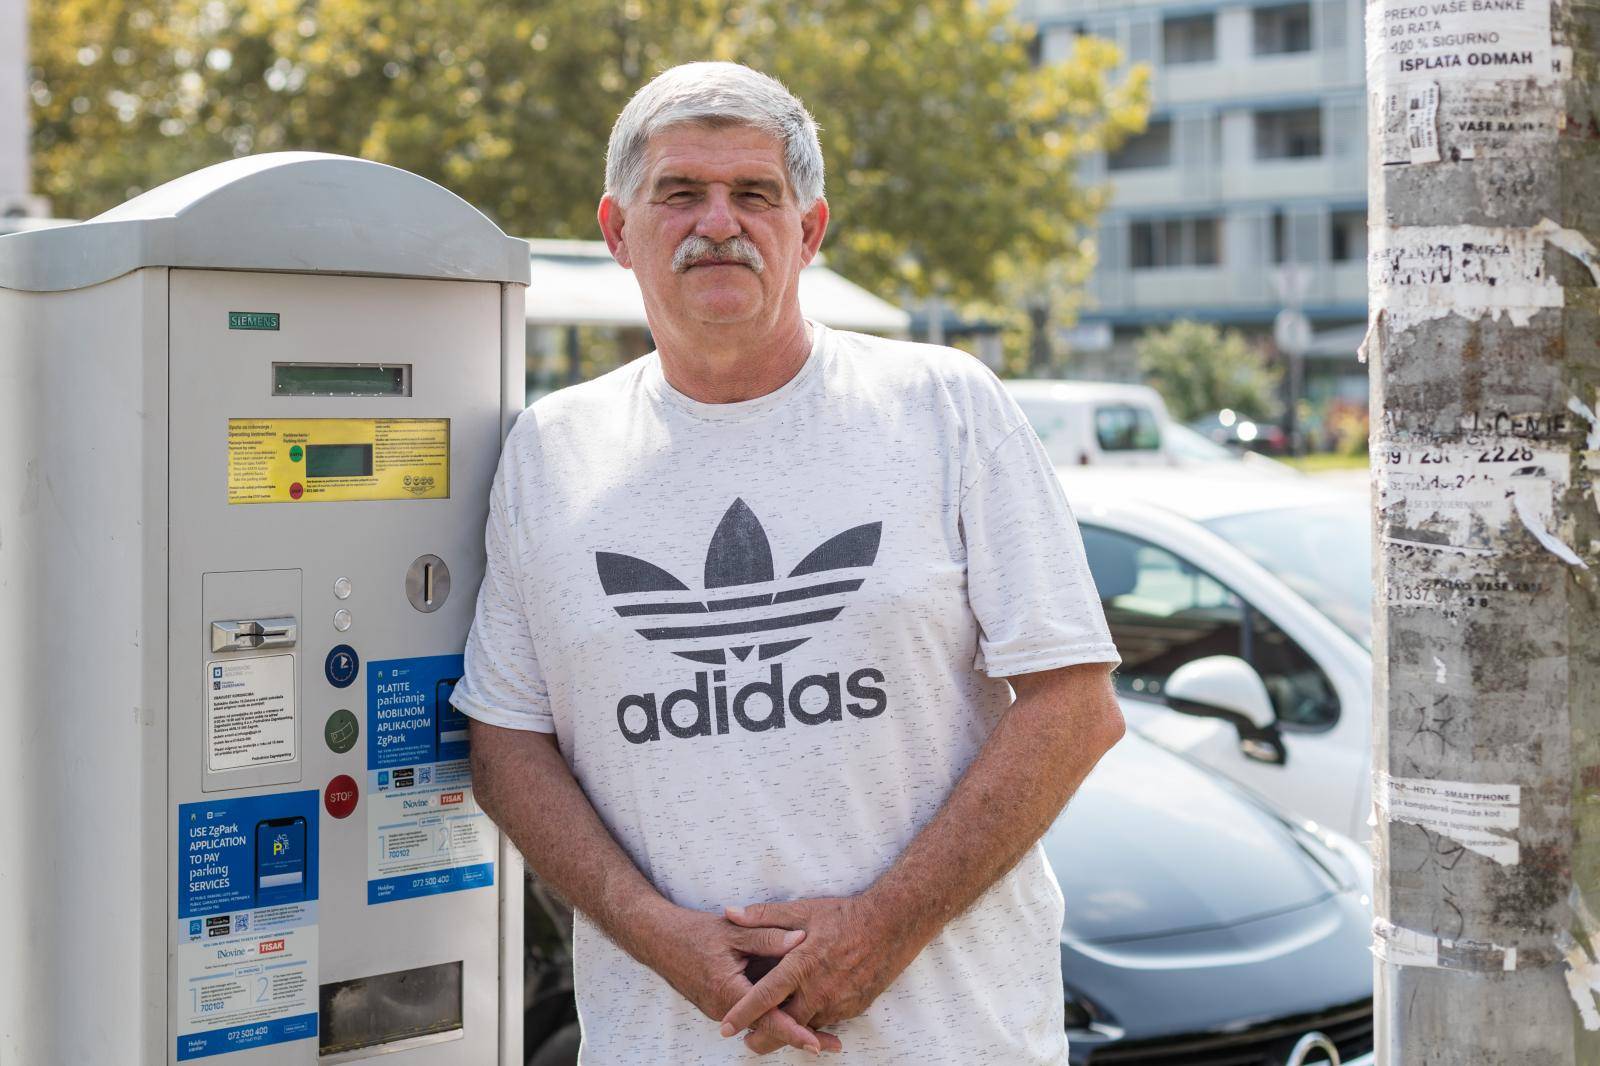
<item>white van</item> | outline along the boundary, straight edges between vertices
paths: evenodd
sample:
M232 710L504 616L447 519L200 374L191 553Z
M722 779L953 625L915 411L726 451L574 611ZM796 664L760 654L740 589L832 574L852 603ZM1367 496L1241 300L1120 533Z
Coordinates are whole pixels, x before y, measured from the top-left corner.
M1003 381L1034 428L1055 466L1101 465L1166 466L1174 462L1164 449L1163 431L1170 423L1164 404L1155 389L1141 385L1049 380L1012 379Z

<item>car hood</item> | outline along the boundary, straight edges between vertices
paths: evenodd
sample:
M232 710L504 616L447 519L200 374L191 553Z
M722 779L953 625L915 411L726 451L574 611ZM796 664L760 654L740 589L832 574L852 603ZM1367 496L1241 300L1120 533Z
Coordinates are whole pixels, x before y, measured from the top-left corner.
M1221 928L1314 905L1353 883L1349 867L1310 837L1241 788L1131 732L1104 757L1042 841L1067 901L1063 940L1108 943Z

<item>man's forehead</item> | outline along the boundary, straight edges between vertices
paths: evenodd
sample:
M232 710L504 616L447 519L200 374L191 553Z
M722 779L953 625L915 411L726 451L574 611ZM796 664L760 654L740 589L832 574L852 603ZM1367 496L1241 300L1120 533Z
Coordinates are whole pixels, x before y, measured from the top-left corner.
M646 150L646 173L649 184L653 185L668 177L700 181L778 182L786 187L787 170L782 142L776 137L752 126L741 125L717 126L682 124L659 131L651 137Z

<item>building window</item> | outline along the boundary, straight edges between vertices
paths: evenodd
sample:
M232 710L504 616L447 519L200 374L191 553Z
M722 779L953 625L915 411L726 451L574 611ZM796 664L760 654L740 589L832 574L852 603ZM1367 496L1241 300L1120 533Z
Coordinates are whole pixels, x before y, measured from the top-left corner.
M1254 53L1258 55L1271 55L1308 52L1312 50L1311 10L1309 2L1258 8L1253 11Z
M1261 111L1254 115L1255 135L1255 158L1260 159L1291 159L1320 157L1322 153L1322 116L1320 107L1310 107L1285 110Z
M1334 211L1330 217L1331 230L1330 239L1331 258L1337 262L1365 261L1367 252L1367 220L1365 211Z
M1130 267L1136 270L1207 266L1220 264L1220 219L1214 215L1187 218L1135 221L1130 225Z
M1216 60L1215 15L1209 14L1167 18L1162 22L1163 63L1167 65L1210 62Z
M1109 155L1107 161L1108 169L1114 171L1170 166L1172 161L1172 124L1170 120L1150 120L1145 131L1131 137L1118 149Z
M1086 35L1086 26L1081 23L1054 25L1039 28L1029 43L1030 57L1035 65L1060 63L1071 58L1079 38Z

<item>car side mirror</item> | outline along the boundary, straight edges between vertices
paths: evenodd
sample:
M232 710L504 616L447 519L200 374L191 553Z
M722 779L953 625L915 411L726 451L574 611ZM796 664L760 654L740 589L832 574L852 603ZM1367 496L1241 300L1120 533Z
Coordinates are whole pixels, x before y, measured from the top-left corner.
M1234 725L1239 734L1241 751L1248 758L1276 765L1286 765L1287 756L1269 694L1259 674L1246 662L1236 656L1210 656L1182 664L1168 677L1164 689L1168 705L1182 713L1225 720Z

